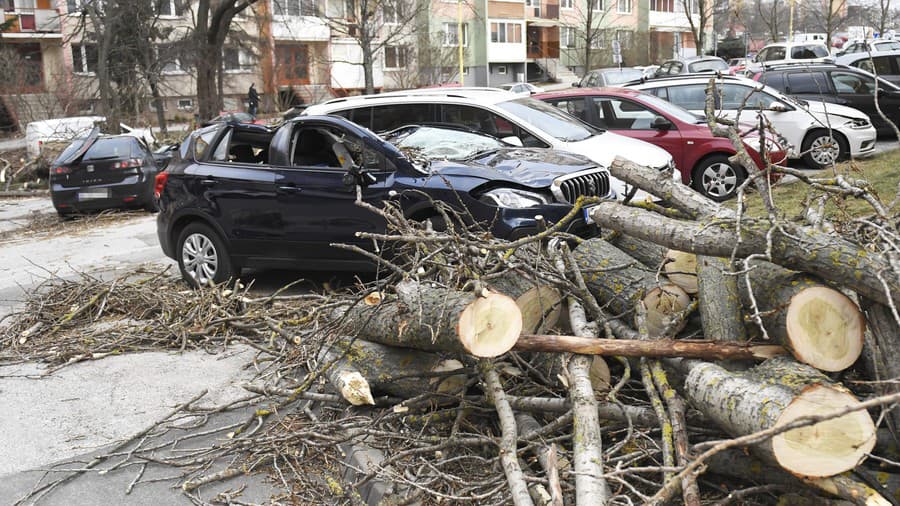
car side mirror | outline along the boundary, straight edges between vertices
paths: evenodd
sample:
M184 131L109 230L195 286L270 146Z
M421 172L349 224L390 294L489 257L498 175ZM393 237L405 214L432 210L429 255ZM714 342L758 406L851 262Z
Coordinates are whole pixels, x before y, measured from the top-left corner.
M574 81L576 82L572 82L571 86L576 88L580 87L580 81Z
M652 129L664 131L669 130L674 126L671 121L662 116L656 116L650 125Z
M342 178L342 182L345 186L352 187L358 185L365 188L377 182L377 178L373 174L362 169L354 165Z
M524 145L520 138L517 136L509 136L501 139L502 141L515 146L519 147L523 147Z
M787 112L789 109L787 105L783 103L779 102L774 102L769 106L768 110L775 112Z

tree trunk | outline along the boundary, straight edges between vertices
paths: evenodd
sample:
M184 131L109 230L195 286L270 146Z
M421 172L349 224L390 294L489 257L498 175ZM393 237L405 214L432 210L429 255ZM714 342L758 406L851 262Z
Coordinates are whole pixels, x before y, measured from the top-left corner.
M659 268L668 250L668 249L655 243L635 238L634 236L615 232L608 235L606 238L608 242L650 268L655 270Z
M744 373L732 373L717 365L694 361L686 363L689 369L684 384L685 395L694 407L735 437L786 424L808 415L821 415L860 403L857 399L841 387L833 384L821 373L811 367L783 358L774 358ZM755 446L754 450L763 460L777 464L795 475L813 478L828 477L854 468L875 445L875 425L866 411L856 411L841 417L785 432Z
M338 309L335 319L346 317L349 325L347 331L363 339L388 345L412 348L429 351L443 351L467 353L480 357L491 357L501 355L513 347L521 331L522 325L522 315L514 300L507 296L486 290L478 295L411 282L402 282L396 288L399 295L393 299L387 297L375 306L356 305L345 309Z
M651 336L658 336L667 326L669 317L683 311L690 304L690 298L683 290L645 267L636 260L603 239L591 239L580 244L573 252L578 268L582 271L588 288L601 304L617 315L632 314L636 303L643 302L647 308L647 323L648 331Z
M559 335L532 335L522 334L512 349L519 351L554 352L568 352L589 355L659 358L673 357L694 358L713 360L763 360L786 354L786 350L780 345L755 344L715 341L677 340L668 339L651 341L635 340L587 338Z
M155 78L149 79L149 84L159 127L162 135L164 136L168 134L167 123L163 106L163 100L160 94L158 84Z
M434 373L448 372L463 368L463 364L456 360L443 358L435 354L407 348L394 347L358 339L341 337L332 346L322 350L319 355L319 363L333 363L331 370L358 371L366 381L374 394L386 394L404 398L411 398L426 392L457 394L466 383L466 374L447 376L430 376Z
M490 288L514 299L521 311L523 320L522 332L527 333L542 333L554 327L559 320L562 309L562 298L558 289L548 285L539 285L516 273L509 274L489 281Z
M870 378L880 382L875 386L879 395L886 395L900 391L900 383L895 382L900 376L900 331L889 307L861 297L860 301L869 325L866 334L866 350L864 363ZM894 406L888 413L887 421L893 435L896 447L900 447L900 406Z
M770 336L789 349L796 359L825 371L841 371L854 364L863 350L865 322L861 311L850 299L837 290L828 287L812 276L787 270L767 262L753 262L746 278L750 283L766 330ZM746 284L741 282L741 294L745 308L751 308L749 294Z
M740 303L739 289L737 276L728 274L732 269L729 261L723 258L706 256L697 256L697 272L699 308L703 329L703 334L708 338L731 342L746 342L747 335L743 320L743 313Z

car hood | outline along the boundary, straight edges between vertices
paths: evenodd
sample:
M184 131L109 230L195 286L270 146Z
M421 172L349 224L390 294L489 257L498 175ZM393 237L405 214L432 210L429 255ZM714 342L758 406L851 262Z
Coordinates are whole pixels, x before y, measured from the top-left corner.
M817 114L825 114L834 115L850 119L868 119L868 116L864 113L856 109L842 105L809 100L805 107L809 112Z
M566 142L566 149L578 154L586 156L607 168L617 156L626 158L637 164L654 168L666 168L672 159L671 155L663 149L647 142L610 132L606 132L580 141Z
M533 148L502 148L464 161L431 161L431 170L434 174L475 176L493 180L502 179L533 188L541 188L549 186L556 177L598 166L584 156L551 149Z

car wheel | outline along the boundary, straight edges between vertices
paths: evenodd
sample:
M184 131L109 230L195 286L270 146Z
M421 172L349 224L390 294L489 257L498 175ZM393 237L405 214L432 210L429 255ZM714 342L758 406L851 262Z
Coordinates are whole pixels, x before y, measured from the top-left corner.
M207 225L202 223L191 223L181 232L177 244L178 263L183 279L193 286L198 287L222 283L234 277L236 274L225 243L215 231Z
M812 168L821 169L826 167L837 161L844 159L848 156L849 152L846 142L841 135L833 132L831 134L826 130L817 130L807 135L802 144L803 160L806 164Z
M735 165L724 155L713 155L700 162L694 171L692 179L692 187L708 198L720 202L733 198L736 194L737 190L746 178L745 171L740 167Z

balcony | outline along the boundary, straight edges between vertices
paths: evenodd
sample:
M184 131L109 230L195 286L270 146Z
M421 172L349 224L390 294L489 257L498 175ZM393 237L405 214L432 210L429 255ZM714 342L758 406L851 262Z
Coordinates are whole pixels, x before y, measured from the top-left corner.
M331 31L326 20L320 17L312 16L297 16L280 15L273 16L272 25L272 33L275 40L280 41L328 41L331 36Z
M558 0L545 1L541 2L538 0L534 0L526 3L526 19L550 19L555 20L559 19L559 5Z
M559 58L560 48L559 41L529 41L527 48L527 58L530 59L555 58Z
M36 38L61 37L60 14L54 9L44 9L20 8L14 11L8 11L0 10L0 18L6 22L13 21L9 29L3 33L3 38Z

